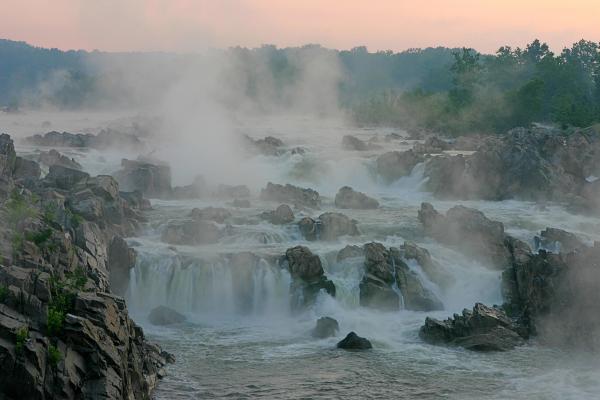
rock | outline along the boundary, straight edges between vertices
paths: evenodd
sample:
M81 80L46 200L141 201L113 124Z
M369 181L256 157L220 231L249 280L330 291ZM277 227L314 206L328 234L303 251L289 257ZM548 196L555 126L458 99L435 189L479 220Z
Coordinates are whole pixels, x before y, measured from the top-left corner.
M87 147L93 135L87 134L74 134L67 132L50 131L43 135L35 135L24 139L29 143L39 146L52 147Z
M52 131L42 135L36 135L25 138L26 142L37 146L52 147L67 147L104 149L111 148L132 148L138 150L143 147L143 143L136 135L111 129L104 129L96 135L88 134L75 134L67 132L61 132Z
M233 201L232 206L238 208L249 208L251 207L251 203L250 200L246 199L241 199L235 198Z
M390 256L394 261L396 283L402 295L403 303L405 309L415 311L428 311L441 310L444 308L442 303L435 294L425 287L423 285L417 274L411 270L401 257L399 249L390 248Z
M284 265L289 271L292 278L291 288L292 298L292 308L297 309L303 308L314 303L319 292L323 290L331 296L335 296L336 291L333 282L327 279L324 275L324 271L319 257L315 255L307 248L303 246L297 246L287 250L284 259Z
M546 230L542 231L540 237L536 237L537 249L542 248L551 251L566 253L569 253L578 249L585 247L585 244L572 233L556 228L546 228Z
M281 204L276 210L262 213L261 217L269 221L273 224L280 225L290 223L294 221L294 215L290 207L285 204Z
M322 214L318 217L319 221L318 228L320 229L318 235L319 239L327 241L335 240L341 236L349 235L350 236L357 236L359 233L355 220L352 220L345 215L340 213L329 212Z
M246 149L250 149L253 153L265 155L270 156L277 156L283 154L284 150L282 148L284 144L281 140L272 136L268 136L262 139L255 140L245 134L244 139L246 144L248 145Z
M389 259L389 252L381 243L369 243L364 246L365 262L365 274L359 286L359 300L361 306L378 309L386 311L395 311L400 309L400 298L397 292L393 288L395 280L395 269Z
M121 163L122 169L116 172L114 175L122 190L127 191L140 191L144 196L157 197L169 197L172 191L171 184L171 171L169 166L165 164L156 164L144 161L123 159Z
M311 189L306 189L287 184L285 186L269 182L265 188L261 192L260 196L262 200L279 202L282 203L290 203L299 206L303 206L319 210L321 202L319 195L319 193Z
M41 171L40 167L38 163L21 157L16 157L15 166L13 175L14 179L19 180L31 180L38 181L41 175Z
M430 136L422 143L416 143L413 148L414 151L419 154L430 154L441 153L446 150L450 149L450 144L436 136Z
M170 222L164 229L161 236L162 241L169 244L180 245L188 245L211 244L215 243L219 240L221 233L218 227L212 222L201 220L190 220L192 221L174 222Z
M207 207L202 209L194 208L191 212L190 216L195 220L199 220L212 221L222 224L233 215L225 208Z
M381 147L370 143L367 143L351 135L345 135L342 139L342 147L347 150L354 151L360 151L375 150Z
M52 166L57 165L72 169L82 170L82 166L76 161L72 158L69 158L63 155L54 149L52 149L46 152L42 151L38 154L37 160L38 162L45 165L49 167Z
M433 260L428 250L420 247L412 242L404 242L404 244L399 248L402 258L408 262L413 259L422 269L429 279L440 287L444 287L454 283L455 280L453 276L445 272L445 270Z
M153 309L148 316L148 321L154 325L161 326L177 324L183 323L187 320L185 316L170 308L165 306L159 306Z
M360 350L371 349L372 345L370 341L365 338L359 336L354 332L350 332L344 339L337 343L337 348L343 349Z
M125 240L119 236L114 236L109 244L108 251L108 267L110 275L110 282L112 292L118 295L124 295L129 285L130 270L135 266L136 260L136 252L131 248L130 248Z
M338 321L333 318L329 317L321 317L316 321L316 326L311 333L313 337L321 339L335 336L339 330L339 326Z
M378 175L387 183L391 183L404 176L408 176L416 165L423 161L423 157L411 150L403 152L394 151L385 153L377 158L376 163L376 170Z
M340 188L338 192L335 197L335 203L336 207L344 209L377 209L379 205L378 201L374 199L369 197L365 194L361 192L354 191L351 187L345 186Z
M300 232L305 239L309 241L314 241L318 239L318 226L316 221L309 217L303 217L298 223L299 228Z
M201 198L209 194L208 186L205 181L203 176L196 176L192 184L185 186L178 186L173 189L172 194L173 198L180 199L194 199Z
M506 245L507 236L504 232L504 225L500 222L490 220L480 211L462 206L455 206L448 211L445 216L439 213L428 203L422 203L418 216L424 228L426 234L440 242L456 248L468 255L475 257L482 262L502 270L511 264L511 254Z
M336 257L336 262L340 262L346 259L351 258L364 257L364 253L363 248L353 245L348 245L339 251Z
M77 184L88 179L90 175L85 172L75 169L73 169L58 165L54 165L49 168L49 172L44 179L46 186L51 186L66 190L71 190Z
M215 194L216 198L224 198L229 199L231 198L236 199L240 199L250 197L251 193L248 187L244 185L226 185L222 184L219 185Z
M419 332L419 336L428 343L435 344L445 344L461 346L470 350L481 351L507 351L524 343L523 338L518 334L519 328L502 310L485 306L478 302L471 311L465 309L461 315L454 314L454 318L441 321L428 317Z

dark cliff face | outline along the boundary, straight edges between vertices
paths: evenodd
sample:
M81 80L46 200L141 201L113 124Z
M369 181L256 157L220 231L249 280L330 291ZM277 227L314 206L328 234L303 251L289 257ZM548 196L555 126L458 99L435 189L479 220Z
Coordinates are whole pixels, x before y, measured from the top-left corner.
M135 261L135 254L121 237L134 233L143 219L138 209L120 196L117 182L110 176L91 177L81 171L64 167L54 168L46 179L39 179L39 168L22 169L9 135L0 135L0 306L0 397L36 399L88 399L95 398L122 399L148 399L169 360L173 357L147 341L142 330L129 317L125 301L114 293L121 294L127 285L128 271Z

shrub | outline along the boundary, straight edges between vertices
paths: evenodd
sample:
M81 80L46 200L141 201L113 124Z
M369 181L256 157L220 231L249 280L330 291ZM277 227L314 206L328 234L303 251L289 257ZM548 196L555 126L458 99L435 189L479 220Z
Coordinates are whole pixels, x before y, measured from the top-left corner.
M5 203L5 205L7 212L7 218L10 225L15 226L21 220L33 217L37 214L37 211L27 203L26 199L16 190L11 193L10 199Z
M23 326L16 331L16 342L15 351L20 354L23 351L24 347L29 335L29 331L28 326Z
M53 345L49 345L48 350L48 362L51 366L52 367L56 367L58 364L62 359L62 355L59 349Z
M9 294L8 287L4 285L0 285L0 303L2 303L7 299Z
M66 311L54 306L50 306L48 309L47 324L47 331L48 335L52 336L56 336L62 329L66 314Z
M28 233L26 234L26 238L28 241L32 241L34 243L39 247L45 245L52 235L52 229L48 228L47 228L40 231L33 233Z

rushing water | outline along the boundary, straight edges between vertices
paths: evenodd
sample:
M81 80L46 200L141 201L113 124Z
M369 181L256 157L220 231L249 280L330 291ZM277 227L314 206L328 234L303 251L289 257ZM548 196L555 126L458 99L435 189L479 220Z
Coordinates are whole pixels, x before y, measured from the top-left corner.
M138 252L138 262L132 272L127 298L131 313L152 339L178 358L156 390L156 399L258 398L307 399L387 398L414 399L576 399L600 398L600 362L595 356L557 351L534 342L506 353L479 353L423 343L418 337L418 330L427 315L444 318L479 301L488 304L502 303L499 273L423 236L416 215L422 201L430 201L442 212L460 202L437 201L421 190L423 165L417 166L411 175L389 185L382 185L373 174L374 155L382 151L411 148L412 141L380 141L382 150L360 153L340 149L341 134L351 133L366 140L384 137L389 131L354 130L328 123L318 124L294 120L284 124L246 124L243 129L255 138L271 134L282 138L288 145L306 147L307 153L270 157L260 156L236 161L238 168L217 176L222 183L247 183L253 191L250 209L236 209L223 202L202 200L186 201L153 200L147 229L141 237L129 239ZM442 288L429 281L415 262L408 265L444 303L445 311L427 313L406 311L380 312L358 307L358 286L363 274L362 259L350 259L336 263L336 253L346 245L379 241L388 246L398 246L408 239L428 249L450 278ZM269 181L316 188L324 198L322 211L294 210L297 219L304 215L315 216L334 209L333 198L340 186L349 185L380 200L379 210L341 210L357 221L361 235L332 242L305 242L295 225L277 226L261 221L258 215L279 205L258 200L258 191ZM600 240L599 220L573 215L556 205L545 205L516 201L493 202L472 201L459 203L482 210L490 218L503 222L508 233L529 242L547 225L571 231L589 241ZM313 308L299 314L290 312L290 275L275 262L288 248L300 244L307 246L321 258L327 277L334 281L337 291L336 299L321 294ZM223 206L232 210L233 221L217 245L171 247L160 241L160 232L167 220L185 217L193 207ZM167 305L187 315L188 323L169 327L155 327L147 322L148 311L159 305ZM101 155L94 152L70 153L97 174L114 171L120 154ZM363 352L337 351L334 343L351 330L373 341L374 350ZM332 316L340 322L339 337L315 341L309 334L318 316ZM175 180L201 172L210 179L210 171L187 171L181 175L175 167ZM258 255L233 262L234 256L248 251Z

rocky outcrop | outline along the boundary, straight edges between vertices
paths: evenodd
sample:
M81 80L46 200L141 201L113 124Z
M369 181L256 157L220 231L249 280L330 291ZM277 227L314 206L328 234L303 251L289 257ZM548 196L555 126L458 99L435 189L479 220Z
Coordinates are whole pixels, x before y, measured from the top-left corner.
M347 245L339 251L336 257L336 262L340 262L346 259L351 258L364 257L364 252L363 248L355 245Z
M284 185L276 184L269 182L265 188L261 191L260 196L262 200L293 204L295 206L303 206L315 209L319 209L321 204L319 193L311 189L307 188L307 189L298 187L288 184Z
M123 148L130 148L138 150L145 145L136 135L111 129L104 129L96 135L90 134L75 134L67 132L50 131L43 135L36 135L25 138L25 142L36 146L53 147L96 148L94 149Z
M128 258L132 256L123 241L111 249L108 243L119 243L116 237L137 224L134 213L126 213L125 201L119 197L118 185L111 186L111 178L78 176L70 171L60 175L56 169L50 178L32 185L34 193L13 181L9 199L0 205L0 247L4 253L0 260L0 392L5 398L53 399L105 398L110 399L147 399L164 371L164 366L174 358L145 339L142 329L130 319L123 299L111 293L111 264L127 264L121 257ZM99 203L101 208L108 210L100 222L74 212L82 207L76 194L82 190L89 192L88 200ZM71 178L74 185L51 186L54 181L63 182ZM15 178L7 168L2 178L9 182ZM0 145L0 165L7 160ZM120 222L113 214L120 214L123 218Z
M346 209L377 209L379 206L379 202L363 193L354 191L351 187L345 186L340 188L338 192L335 197L335 206L339 208Z
M422 162L423 160L422 156L411 150L409 150L404 152L394 151L383 154L376 159L376 173L387 183L391 183L404 176L408 176L416 165Z
M136 260L136 253L134 249L130 248L125 240L119 236L114 236L111 240L108 246L108 267L110 280L110 284L112 292L121 296L125 295L125 293L129 285L130 270L135 266Z
M274 224L279 225L286 224L290 223L294 221L294 216L293 212L289 206L285 204L281 204L276 210L261 213L261 218L265 219Z
M116 172L114 175L123 191L140 191L144 196L155 197L166 197L170 196L172 192L171 183L171 171L169 166L165 164L140 160L131 160L123 159L121 163L122 169Z
M325 277L320 258L304 246L297 246L287 250L285 255L282 260L282 266L288 270L292 278L291 289L292 297L291 301L293 309L301 309L314 303L319 292L323 290L331 296L335 296L336 291L333 282L329 280Z
M202 220L188 220L186 221L173 221L168 223L164 228L161 235L161 240L166 243L176 245L189 245L212 244L217 242L221 236L221 231L213 222Z
M337 343L337 348L343 349L354 350L364 350L372 348L372 343L367 339L359 336L354 332L350 332L344 339Z
M465 309L461 315L455 314L453 318L441 321L428 317L419 332L419 336L428 343L454 345L463 347L470 350L479 351L507 351L524 343L523 339L519 334L520 329L501 309L489 307L477 302L472 311Z
M401 308L401 294L404 308L409 310L424 311L443 309L443 304L431 291L424 287L416 273L410 269L402 257L402 252L396 248L386 249L381 243L369 243L364 246L365 262L365 274L359 286L360 294L360 305L381 310L393 311Z
M507 236L504 232L504 225L500 222L490 220L480 211L462 206L456 206L452 208L444 215L436 211L430 203L423 203L418 214L419 219L423 226L425 233L440 242L456 248L468 255L476 258L483 263L499 269L507 268L511 263L512 256L507 244Z
M25 186L31 187L30 186L29 182L25 183L24 181L34 181L38 181L41 175L41 168L37 162L20 157L17 156L13 173L13 177L15 180L23 182Z
M576 198L582 206L593 207L586 203L584 191L589 184L585 179L599 169L600 149L600 134L592 129L574 131L567 136L551 129L535 127L531 129L517 128L499 137L486 139L473 155L452 157L448 156L432 158L426 165L425 174L428 179L426 186L438 197L447 198L499 200L510 198L560 200L564 200L574 204Z
M436 136L430 136L425 139L423 143L416 143L413 148L414 151L419 154L434 154L441 153L444 151L449 150L451 146L449 142L443 140Z
M317 220L307 217L302 218L298 223L300 231L306 240L312 241L319 240L330 241L335 240L342 236L356 236L360 234L356 225L356 221L351 219L344 214L332 212L327 212L319 216Z
M173 188L172 193L172 197L176 199L195 199L204 197L208 195L209 193L208 185L207 184L202 176L196 176L192 184L184 186L177 186Z
M170 308L165 306L159 306L153 309L152 309L148 316L148 319L151 324L159 326L163 326L183 323L187 320L185 316Z
M56 165L72 169L76 169L81 170L82 166L75 159L66 157L54 149L47 151L41 151L37 157L37 162L44 165L48 167Z
M59 165L54 165L49 168L49 172L44 179L47 186L54 187L64 190L70 190L79 183L86 180L91 176L87 173L79 170L66 167Z
M315 328L312 330L311 334L313 337L321 339L335 336L339 330L339 326L338 321L333 318L329 317L322 317L317 320Z
M556 228L546 228L540 235L535 237L536 246L537 250L541 248L556 253L569 253L581 248L585 248L586 246L577 236L572 233Z

